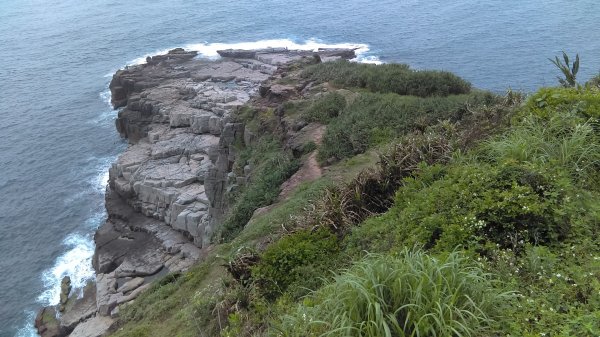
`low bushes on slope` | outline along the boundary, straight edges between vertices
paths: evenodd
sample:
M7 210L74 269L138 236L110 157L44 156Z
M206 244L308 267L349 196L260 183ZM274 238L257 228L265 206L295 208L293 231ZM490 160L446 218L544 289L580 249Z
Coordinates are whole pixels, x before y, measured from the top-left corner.
M452 165L429 167L415 177L405 180L405 185L398 192L395 205L386 215L367 221L362 228L357 229L350 242L359 250L387 250L406 244L419 243L442 250L451 249L457 245L473 248L489 242L505 247L515 247L517 242L524 241L539 244L556 242L568 234L570 225L581 216L577 189L583 187L592 190L597 183L598 165L600 161L600 141L589 124L573 124L573 117L557 114L546 121L532 116L503 135L485 143L474 155L458 157ZM389 233L380 240L378 234Z
M337 237L324 227L313 232L305 230L286 236L267 248L261 256L261 260L252 270L252 277L263 296L270 300L274 299L289 291L290 295L294 298L298 298L309 290L318 287L322 276L335 267L336 257L340 249Z
M449 72L441 71L419 71L410 69L408 65L402 64L387 64L379 65L355 63L346 61L337 61L317 64L309 67L302 72L302 77L322 82L330 82L338 87L364 88L373 92L386 93L395 93L401 95L409 95L422 97L433 96L444 96L470 93L471 84L459 77Z
M336 92L332 92L323 95L314 100L310 106L306 110L303 115L303 118L308 122L319 122L323 124L326 124L336 117L343 111L346 106L346 99L340 94Z
M289 315L284 316L275 323L271 332L273 336L458 336L476 336L483 332L510 294L502 293L496 289L489 276L457 252L450 253L446 257L438 259L419 251L404 250L400 256L370 256L359 262L347 271L336 276L323 287L306 299Z
M469 104L475 106L495 103L498 98L490 94L480 93L442 97L434 97L422 98L411 96L400 96L393 94L381 94L363 93L342 111L339 116L330 122L318 155L321 160L346 158L363 152L375 145L389 142L398 137L415 130L424 130L427 126L434 125L439 121L448 119L456 121L468 113L467 108Z

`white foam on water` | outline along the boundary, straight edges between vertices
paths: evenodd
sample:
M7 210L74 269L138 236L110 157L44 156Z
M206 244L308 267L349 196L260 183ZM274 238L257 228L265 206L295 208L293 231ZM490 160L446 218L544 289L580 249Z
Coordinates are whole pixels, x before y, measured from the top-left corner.
M116 159L116 157L107 157L103 158L99 158L99 163L95 165L96 169L96 173L90 182L91 185L94 191L103 195L105 193L109 178L109 169L112 164Z
M101 92L100 93L99 95L102 101L106 103L109 107L112 107L111 102L111 92L107 85L105 90Z
M309 39L301 43L295 42L289 39L271 39L269 40L262 40L250 42L228 43L202 43L188 44L181 47L187 50L197 51L200 57L211 59L217 59L220 57L216 50L229 49L255 49L278 48L286 48L290 50L307 50L316 51L321 48L338 48L355 49L356 57L353 61L364 63L382 64L377 56L372 55L368 55L370 45L358 43L337 43L331 44L325 43L317 39ZM173 48L168 48L146 54L127 63L129 65L137 65L146 63L146 57L151 56L165 54Z
M58 257L52 267L43 272L42 277L45 290L37 299L41 304L45 306L58 304L60 300L60 290L61 282L64 276L70 276L73 289L82 289L88 281L94 280L95 274L92 265L92 257L94 253L94 244L91 235L71 234L61 243L68 248L65 253Z

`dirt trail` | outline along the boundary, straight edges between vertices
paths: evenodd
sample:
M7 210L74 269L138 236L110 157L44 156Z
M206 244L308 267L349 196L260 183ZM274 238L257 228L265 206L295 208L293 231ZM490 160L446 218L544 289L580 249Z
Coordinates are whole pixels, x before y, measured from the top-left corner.
M317 158L317 149L309 155L300 168L295 174L282 184L282 189L278 199L283 200L287 199L292 191L301 183L314 180L322 176L322 169L318 163ZM309 139L315 142L315 144L319 145L321 144L326 127L324 125L317 128L309 135Z

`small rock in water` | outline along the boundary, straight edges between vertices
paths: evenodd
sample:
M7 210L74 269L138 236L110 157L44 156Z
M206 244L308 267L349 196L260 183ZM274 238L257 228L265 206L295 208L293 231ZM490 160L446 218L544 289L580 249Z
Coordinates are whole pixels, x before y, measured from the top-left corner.
M65 306L68 300L68 298L72 288L71 283L70 276L66 276L62 278L61 284L60 303L59 307L59 311L62 312L65 310Z

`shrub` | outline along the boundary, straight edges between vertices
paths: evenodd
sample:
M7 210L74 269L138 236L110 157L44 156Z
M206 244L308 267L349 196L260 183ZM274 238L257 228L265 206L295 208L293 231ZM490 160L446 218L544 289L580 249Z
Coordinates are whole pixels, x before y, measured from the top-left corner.
M445 96L470 93L471 84L452 73L441 71L416 71L403 64L387 64L379 65L355 63L346 61L322 63L308 67L302 73L302 77L322 82L331 82L335 85L343 87L365 88L373 92L386 93L395 93L401 95L410 95L423 97L434 96Z
M600 88L600 74L597 74L589 80L586 84L592 87L599 88Z
M313 232L307 230L303 230L284 237L267 248L260 261L252 270L252 276L261 293L268 299L273 300L286 292L290 292L295 297L305 294L309 291L308 286L316 286L320 280L334 264L336 255L339 251L338 238L324 227Z
M307 122L319 122L325 124L329 123L330 120L338 116L345 107L346 105L346 100L341 94L334 92L325 94L319 97L308 107L303 116Z
M538 116L546 118L550 117L558 112L570 112L581 116L585 118L600 118L600 89L590 86L580 88L542 88L532 95L527 102L525 112L532 113Z
M499 308L512 295L498 291L489 275L471 264L461 254L454 252L441 259L434 258L422 252L405 250L399 257L372 255L336 277L308 298L289 315L284 316L273 324L271 334L277 336L473 336L481 334L495 317Z
M319 152L319 160L333 159L341 159L361 153L374 145L387 142L406 133L416 130L423 130L428 126L445 119L457 120L467 113L467 104L477 105L493 103L497 97L483 93L475 93L477 94L440 97L421 98L412 96L400 96L393 94L362 94L353 101L338 118L331 122L324 136L322 146Z
M354 250L381 251L396 250L404 245L418 244L439 251L450 250L459 245L467 249L481 250L488 242L515 249L521 241L538 244L555 242L568 235L570 219L574 214L566 213L572 200L569 182L558 171L535 169L512 164L496 166L484 164L469 165L461 164L446 168L434 167L425 170L414 178L408 178L398 192L395 204L391 212L379 218L372 219L353 231L348 244ZM386 232L384 239L377 236Z

